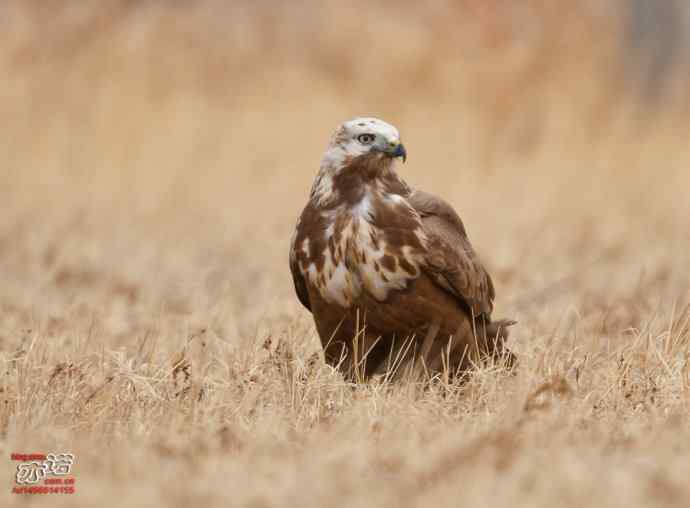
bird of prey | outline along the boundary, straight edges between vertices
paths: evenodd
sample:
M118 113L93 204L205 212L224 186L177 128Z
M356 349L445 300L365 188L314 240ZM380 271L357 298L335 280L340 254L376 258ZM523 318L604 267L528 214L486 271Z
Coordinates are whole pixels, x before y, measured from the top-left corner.
M394 171L394 162L398 157L405 161L407 154L396 128L377 118L355 118L340 125L332 136L310 193L309 200L298 221L290 246L290 266L298 299L313 315L327 363L339 369L347 379L358 381L377 375L400 377L401 373L465 372L484 355L503 355L512 362L512 354L503 346L511 320L491 320L495 293L492 281L472 247L460 217L448 203L428 193L410 188Z

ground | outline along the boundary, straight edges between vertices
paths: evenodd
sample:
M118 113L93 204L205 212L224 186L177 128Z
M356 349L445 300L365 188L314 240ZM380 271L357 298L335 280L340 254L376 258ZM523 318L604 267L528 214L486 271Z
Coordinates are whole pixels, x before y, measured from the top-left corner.
M0 274L0 497L2 506L48 503L54 506L349 506L687 506L690 502L690 277L690 180L686 114L670 106L652 116L637 99L623 95L620 82L603 72L545 61L546 76L528 63L513 90L506 83L479 96L477 80L490 87L497 75L472 58L456 68L413 66L413 77L391 94L380 78L400 79L409 69L394 59L383 76L369 72L381 59L345 62L348 72L332 71L337 50L325 45L309 60L259 71L213 51L213 37L184 44L169 17L153 24L150 10L100 25L93 38L75 29L66 13L65 31L47 32L48 44L33 43L34 18L20 11L13 34L4 36L2 67L11 71L0 97L4 118L0 151ZM456 207L497 286L496 316L518 319L510 343L520 360L513 374L496 365L484 365L464 384L349 385L323 362L311 317L294 296L287 260L289 240L332 130L344 119L363 114L379 116L399 127L410 157L398 170L411 185L440 195ZM73 452L75 495L12 495L17 464L11 453ZM430 44L423 32L399 20L381 30L401 30L403 50L415 56ZM66 33L79 35L85 47L73 48ZM520 88L531 79L539 85L533 95ZM213 23L202 11L188 23ZM513 97L508 114L500 101L507 92ZM384 50L389 38L370 49Z

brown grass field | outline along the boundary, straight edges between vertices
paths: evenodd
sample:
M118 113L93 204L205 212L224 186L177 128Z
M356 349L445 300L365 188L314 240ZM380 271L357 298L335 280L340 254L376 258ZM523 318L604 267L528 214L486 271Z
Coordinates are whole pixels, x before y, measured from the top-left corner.
M0 5L0 199L0 505L102 506L361 506L690 507L690 175L689 112L681 84L670 83L665 101L651 109L619 66L621 21L614 4L589 12L586 1L554 2L441 2L425 7L398 2L336 4L257 2L89 2L9 0ZM456 207L497 286L496 315L519 319L509 342L520 359L515 374L485 364L464 384L349 385L323 362L312 320L294 296L287 260L288 242L331 132L342 120L359 115L379 116L400 128L410 159L398 170L412 185L443 196ZM15 453L74 452L75 495L14 495Z

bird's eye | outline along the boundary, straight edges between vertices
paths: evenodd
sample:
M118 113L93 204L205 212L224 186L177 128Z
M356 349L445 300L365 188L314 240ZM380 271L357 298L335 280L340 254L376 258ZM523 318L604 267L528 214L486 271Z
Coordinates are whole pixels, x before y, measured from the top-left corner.
M361 135L357 136L357 140L361 143L365 145L371 144L375 140L375 136L371 134L359 134Z

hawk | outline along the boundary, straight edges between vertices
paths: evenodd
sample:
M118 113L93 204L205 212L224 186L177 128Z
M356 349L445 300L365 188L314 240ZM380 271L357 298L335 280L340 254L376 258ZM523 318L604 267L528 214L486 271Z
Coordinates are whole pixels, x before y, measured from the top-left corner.
M350 380L365 380L376 374L400 376L402 372L463 372L484 355L505 354L512 363L512 354L503 346L511 320L491 320L495 294L492 280L470 244L463 222L451 206L440 198L408 186L393 169L396 158L406 161L407 154L396 128L377 118L355 118L340 125L334 133L323 158L306 206L299 219L290 246L290 266L298 299L313 315L327 363L339 369Z

